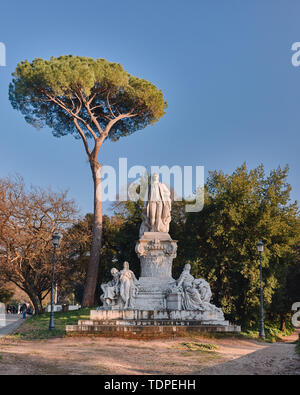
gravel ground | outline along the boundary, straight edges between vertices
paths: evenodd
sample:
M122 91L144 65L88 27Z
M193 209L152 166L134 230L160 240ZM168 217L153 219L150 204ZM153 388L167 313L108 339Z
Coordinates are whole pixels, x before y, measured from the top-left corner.
M229 339L211 339L198 337L170 340L154 340L148 341L90 337L70 337L39 341L29 341L13 340L8 337L0 338L0 374L4 375L17 374L111 374L159 374L165 375L182 374L209 374L213 375L226 374L267 374L272 375L287 374L291 375L300 374L300 357L295 351L295 344L291 343L297 339L297 334L295 334L282 343L271 344L258 342L251 340ZM215 347L210 350L201 345L214 343Z

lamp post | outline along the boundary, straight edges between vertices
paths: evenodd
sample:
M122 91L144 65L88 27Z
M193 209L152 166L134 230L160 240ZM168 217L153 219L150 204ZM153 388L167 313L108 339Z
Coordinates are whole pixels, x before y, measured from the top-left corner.
M55 329L54 320L54 297L55 277L55 273L56 255L56 250L58 246L60 238L61 238L60 234L57 232L55 232L52 237L53 246L54 250L53 255L53 266L52 277L51 296L51 310L50 315L49 330L53 330Z
M262 241L260 240L257 245L257 249L259 253L260 259L260 324L259 337L262 339L266 338L265 337L264 327L263 310L263 296L262 277L262 253L264 249L264 245Z

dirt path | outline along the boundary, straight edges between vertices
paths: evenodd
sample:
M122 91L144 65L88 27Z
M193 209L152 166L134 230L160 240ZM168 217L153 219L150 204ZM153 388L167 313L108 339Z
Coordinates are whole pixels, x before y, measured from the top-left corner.
M298 334L294 333L292 336L285 338L283 342L272 344L257 345L257 349L249 352L245 351L244 353L240 352L240 354L236 359L235 348L232 344L231 350L227 349L227 344L223 350L223 351L228 357L231 352L234 358L228 361L202 370L200 374L219 375L227 374L228 375L300 375L300 355L295 352L295 346L294 342L298 339Z
M296 334L288 342L275 344L261 343L252 340L193 338L186 339L142 341L111 338L88 338L80 337L56 339L41 341L13 341L8 338L1 338L0 343L0 374L163 374L167 375L178 374L300 374L300 356L295 353L295 345L290 343L296 339ZM208 350L198 344L211 344L212 342L218 347L214 350Z

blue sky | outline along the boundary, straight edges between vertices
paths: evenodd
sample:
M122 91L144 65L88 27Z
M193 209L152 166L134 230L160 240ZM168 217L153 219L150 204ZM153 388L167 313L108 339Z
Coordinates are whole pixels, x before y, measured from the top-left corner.
M7 67L0 67L0 112L1 116L0 177L19 172L27 183L46 187L50 185L54 190L69 190L69 196L75 198L83 213L92 210L92 182L90 170L81 142L71 137L54 138L49 129L36 130L25 122L23 116L12 108L8 99L8 85L17 63L22 60L70 54L100 58L121 63L129 73L153 82L162 90L169 105L166 115L156 124L114 143L106 142L101 152L100 163L116 166L120 157L127 157L129 166L138 165L204 165L205 171L219 169L230 173L245 161L250 169L263 162L267 171L289 163L290 169L289 181L293 186L292 198L298 200L300 196L298 177L300 169L299 153L300 67L293 67L291 45L300 39L300 1L254 0L245 2L240 0L154 0L72 1L29 1L2 2L0 9L0 42L5 43L7 50Z

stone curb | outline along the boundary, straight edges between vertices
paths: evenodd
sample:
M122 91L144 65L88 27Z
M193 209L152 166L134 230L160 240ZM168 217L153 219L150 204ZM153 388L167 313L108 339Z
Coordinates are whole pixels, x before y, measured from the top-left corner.
M19 319L12 323L0 329L0 338L10 334L19 327L27 320L20 317Z

